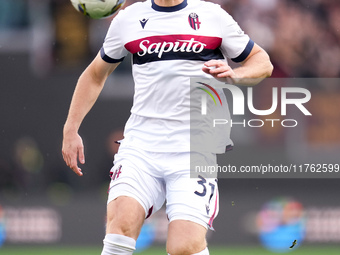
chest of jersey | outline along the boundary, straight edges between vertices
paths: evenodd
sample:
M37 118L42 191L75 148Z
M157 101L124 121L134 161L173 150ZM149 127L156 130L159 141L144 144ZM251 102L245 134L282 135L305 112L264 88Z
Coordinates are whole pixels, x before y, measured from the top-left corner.
M166 13L151 11L141 12L123 25L125 30L130 32L124 34L123 42L126 49L133 54L133 64L142 64L155 61L179 59L192 60L199 60L206 61L210 59L221 59L223 56L219 49L222 40L219 29L219 24L214 24L214 18L209 14L205 14L194 9L187 8L187 9L179 11L175 13Z

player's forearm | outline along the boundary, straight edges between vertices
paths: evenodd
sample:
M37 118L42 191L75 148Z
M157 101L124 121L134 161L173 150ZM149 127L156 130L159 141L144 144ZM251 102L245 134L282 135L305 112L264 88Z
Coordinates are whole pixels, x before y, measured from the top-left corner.
M237 78L233 79L234 83L240 85L255 85L264 79L271 76L273 70L273 66L268 55L265 51L261 49L255 53L246 61L239 67L234 69L235 75Z
M80 77L73 95L70 107L69 112L64 128L64 132L72 131L77 132L83 120L92 107L96 101L104 85L104 80L95 79L87 68Z

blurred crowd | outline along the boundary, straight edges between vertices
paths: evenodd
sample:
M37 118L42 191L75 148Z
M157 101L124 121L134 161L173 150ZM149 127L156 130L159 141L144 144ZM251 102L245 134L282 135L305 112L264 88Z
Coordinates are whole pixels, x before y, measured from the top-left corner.
M338 77L340 74L340 1L334 0L221 0L220 4L229 12L232 14L246 32L259 44L269 52L276 69L274 75L278 76L299 77Z

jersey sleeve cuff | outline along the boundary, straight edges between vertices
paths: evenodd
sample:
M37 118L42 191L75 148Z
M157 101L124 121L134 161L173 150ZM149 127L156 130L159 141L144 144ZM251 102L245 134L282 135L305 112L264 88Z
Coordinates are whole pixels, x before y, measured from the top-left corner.
M237 63L244 61L248 56L253 48L254 46L254 41L253 41L250 39L244 50L238 57L230 59L233 61Z
M101 57L105 62L110 63L117 63L122 62L125 57L123 57L119 59L115 59L110 57L105 54L103 47L100 50Z

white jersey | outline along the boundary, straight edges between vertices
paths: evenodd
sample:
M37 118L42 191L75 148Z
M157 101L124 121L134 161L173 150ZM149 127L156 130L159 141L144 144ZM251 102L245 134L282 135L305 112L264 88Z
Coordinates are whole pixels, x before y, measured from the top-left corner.
M147 151L164 152L181 152L190 150L190 77L212 78L202 71L203 63L211 59L231 59L237 62L243 61L249 54L254 44L244 33L230 15L223 10L219 5L197 0L184 0L181 4L171 7L160 7L150 0L133 4L120 12L112 21L101 50L101 55L104 60L110 63L121 62L128 52L132 52L133 72L135 87L134 99L130 117L126 124L122 146L132 145ZM222 143L212 152L221 153L225 152L225 147L232 144L229 131L221 135Z

